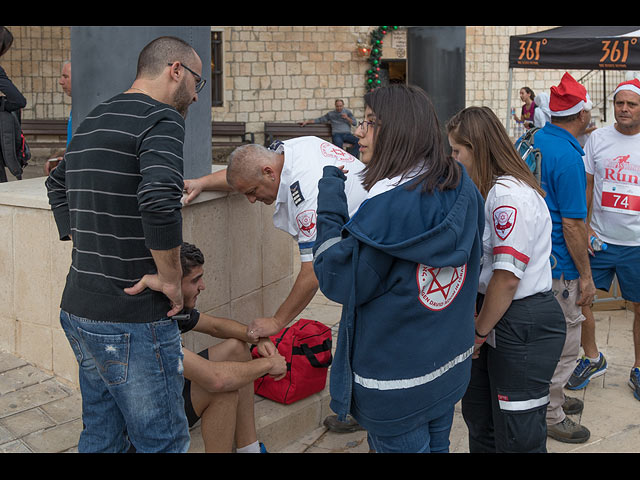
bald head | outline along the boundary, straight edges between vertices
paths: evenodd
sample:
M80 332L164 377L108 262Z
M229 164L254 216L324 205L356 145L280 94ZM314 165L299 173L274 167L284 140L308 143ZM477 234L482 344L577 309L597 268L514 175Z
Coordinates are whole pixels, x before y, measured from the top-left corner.
M227 174L227 183L234 188L239 181L244 181L260 179L263 173L263 168L266 167L276 168L278 154L258 144L249 144L237 148L233 151L228 160Z

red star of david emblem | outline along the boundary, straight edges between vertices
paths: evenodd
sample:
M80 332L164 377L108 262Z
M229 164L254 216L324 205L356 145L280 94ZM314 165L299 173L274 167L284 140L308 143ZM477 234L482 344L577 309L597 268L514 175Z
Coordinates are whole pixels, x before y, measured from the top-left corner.
M442 269L440 268L429 267L428 270L432 277L432 281L429 286L426 293L428 294L440 292L446 300L453 284L457 282L459 278L459 274L457 269L453 269L453 273L449 283L443 285L439 282L437 277Z

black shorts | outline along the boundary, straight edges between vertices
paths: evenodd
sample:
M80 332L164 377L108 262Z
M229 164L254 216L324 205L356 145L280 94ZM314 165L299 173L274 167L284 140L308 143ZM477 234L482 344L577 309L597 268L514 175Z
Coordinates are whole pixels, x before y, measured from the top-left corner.
M191 381L185 377L184 381L183 394L185 414L186 414L190 429L200 418L196 413L193 407L191 400ZM208 360L208 348L198 353L200 356Z

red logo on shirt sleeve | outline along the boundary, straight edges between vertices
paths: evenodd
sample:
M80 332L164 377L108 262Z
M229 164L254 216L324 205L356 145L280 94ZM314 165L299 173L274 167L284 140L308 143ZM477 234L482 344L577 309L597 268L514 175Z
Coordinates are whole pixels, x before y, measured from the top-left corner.
M302 234L310 238L315 234L316 226L316 210L306 210L297 215L296 219L297 225Z
M498 237L504 240L508 237L513 230L516 221L517 213L516 208L509 206L500 206L493 211L493 217L494 229Z

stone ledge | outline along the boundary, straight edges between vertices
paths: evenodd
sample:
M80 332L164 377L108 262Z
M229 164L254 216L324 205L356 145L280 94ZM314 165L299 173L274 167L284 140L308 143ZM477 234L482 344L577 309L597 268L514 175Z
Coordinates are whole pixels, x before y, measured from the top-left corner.
M49 210L50 206L48 200L45 184L45 176L22 180L0 183L0 205L13 206ZM200 194L190 205L206 202L214 199L228 196L230 192L219 192L207 191ZM223 165L212 165L212 172L227 168Z

